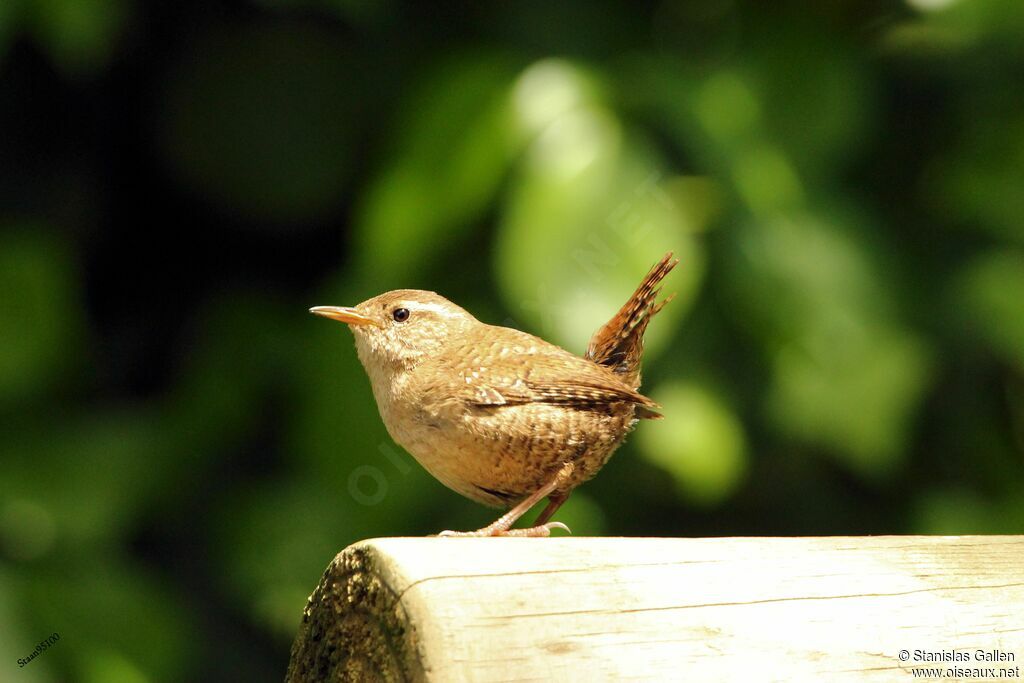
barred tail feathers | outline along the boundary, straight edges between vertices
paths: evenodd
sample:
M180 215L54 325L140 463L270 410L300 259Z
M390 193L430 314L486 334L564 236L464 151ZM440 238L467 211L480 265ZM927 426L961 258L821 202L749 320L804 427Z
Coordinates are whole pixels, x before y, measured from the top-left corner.
M643 348L643 336L650 321L675 295L670 295L661 301L656 301L661 291L658 285L678 263L678 259L674 259L672 252L668 252L648 273L633 294L611 320L593 334L586 355L588 359L611 368L636 389L640 383L640 364Z

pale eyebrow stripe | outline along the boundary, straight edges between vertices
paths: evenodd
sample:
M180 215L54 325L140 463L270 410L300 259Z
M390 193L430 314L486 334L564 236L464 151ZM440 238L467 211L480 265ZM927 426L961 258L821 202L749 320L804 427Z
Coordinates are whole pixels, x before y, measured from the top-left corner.
M433 312L446 317L457 317L458 314L450 308L439 304L433 303L416 302L415 304L411 304L405 305L412 310L421 310Z

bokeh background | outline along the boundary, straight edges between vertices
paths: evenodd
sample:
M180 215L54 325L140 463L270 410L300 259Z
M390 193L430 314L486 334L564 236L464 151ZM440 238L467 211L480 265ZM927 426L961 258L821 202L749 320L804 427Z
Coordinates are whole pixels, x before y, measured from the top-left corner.
M743 535L1020 533L1024 523L1024 3L1014 0L533 2L448 4L353 0L4 0L0 10L0 679L26 681L280 680L305 600L336 551L361 538L479 527L494 515L440 486L386 436L347 329L306 313L311 304L353 304L390 288L438 290L488 322L518 326L579 352L663 252L673 249L682 261L666 285L679 296L650 327L644 389L665 407L666 420L642 424L598 478L576 493L559 516L579 535ZM20 671L16 663L53 631L61 641Z

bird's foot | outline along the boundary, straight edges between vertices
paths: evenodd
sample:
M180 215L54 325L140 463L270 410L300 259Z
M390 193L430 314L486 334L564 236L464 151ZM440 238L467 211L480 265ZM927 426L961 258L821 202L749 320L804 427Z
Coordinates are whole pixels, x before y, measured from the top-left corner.
M563 523L559 522L549 522L544 524L528 528L510 529L498 534L502 536L517 537L547 537L551 535L551 531L556 528L563 530L569 534L572 534L571 529Z
M559 528L571 533L567 526L559 522L548 522L524 529L511 529L512 525L536 503L557 489L565 485L574 470L575 465L571 462L565 462L554 476L543 486L523 500L493 523L475 531L464 532L444 531L437 536L486 537L508 536L529 537L549 537L553 528ZM543 513L543 521L547 520L561 502L550 507ZM560 498L563 502L568 493Z
M436 535L439 537L549 537L553 529L561 529L571 534L571 530L562 522L549 522L548 523L529 528L509 529L498 528L492 525L473 531L443 531Z

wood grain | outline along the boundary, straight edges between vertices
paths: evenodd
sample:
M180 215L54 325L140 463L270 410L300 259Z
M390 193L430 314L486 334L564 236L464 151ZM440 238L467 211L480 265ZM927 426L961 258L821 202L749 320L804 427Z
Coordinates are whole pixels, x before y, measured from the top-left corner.
M1024 536L898 537L868 537L678 539L674 538L394 538L370 540L352 546L334 558L306 607L287 674L287 681L407 680L416 681L682 680L705 681L911 681L911 667L1022 667L1024 663ZM928 663L914 660L914 652L967 652L972 661ZM974 661L976 650L1008 652L1015 660L998 663ZM911 661L900 661L899 650L911 652Z

